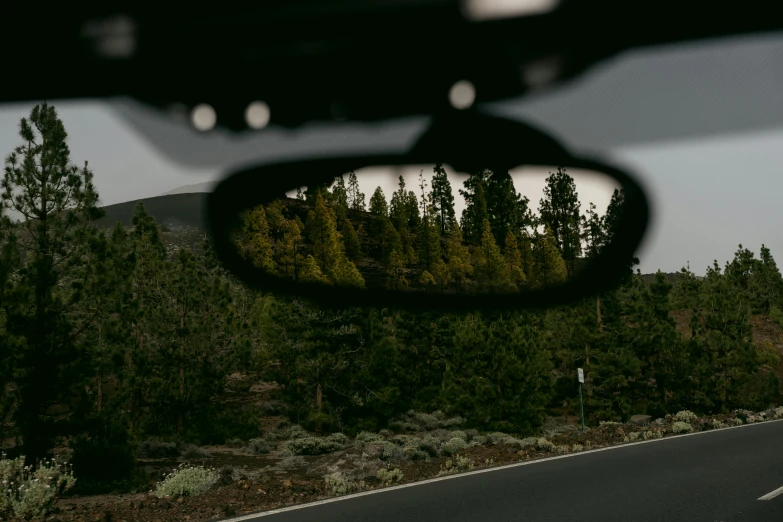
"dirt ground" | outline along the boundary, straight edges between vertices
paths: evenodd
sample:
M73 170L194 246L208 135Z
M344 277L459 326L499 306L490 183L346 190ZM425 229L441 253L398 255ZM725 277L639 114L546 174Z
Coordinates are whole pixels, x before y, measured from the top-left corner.
M224 472L220 482L210 491L194 497L158 498L148 493L62 498L45 521L80 522L147 522L177 520L200 522L310 502L335 495L324 482L325 475L339 471L347 477L362 480L361 489L368 490L386 487L376 476L378 468L399 469L404 477L398 483L410 483L444 474L497 466L559 454L570 453L674 434L674 423L680 419L668 415L665 419L650 419L642 423L608 423L580 432L574 418L549 418L543 429L544 437L533 443L513 439L511 443L487 443L463 449L453 455L417 460L401 459L381 461L365 442L349 441L339 450L325 455L303 456L280 455L279 449L267 455L254 455L239 449L222 446L203 447L209 455L191 462L221 468L231 465L232 473ZM727 426L783 417L783 407L758 414L740 411L727 415L688 419L694 431L714 429L716 420ZM185 459L146 461L149 469L170 470ZM387 440L393 441L401 436L386 433ZM446 430L435 430L428 433L443 435ZM459 460L463 467L458 470L453 465Z

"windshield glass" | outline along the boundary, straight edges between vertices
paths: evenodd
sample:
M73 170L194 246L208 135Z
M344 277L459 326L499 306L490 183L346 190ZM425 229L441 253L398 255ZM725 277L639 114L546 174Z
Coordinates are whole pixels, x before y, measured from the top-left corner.
M379 124L333 123L289 131L271 125L232 136L220 130L198 132L185 115L178 119L126 99L14 104L0 107L0 147L5 161L0 222L0 476L0 517L112 513L113 519L136 520L174 508L194 521L264 510L496 466L783 418L783 279L774 259L783 249L778 223L783 146L783 36L768 35L633 52L609 61L564 87L482 107L493 114L529 122L552 133L573 151L614 162L638 176L652 202L652 228L619 288L553 309L460 314L418 313L390 308L325 309L307 301L245 287L219 266L204 227L204 196L232 169L289 158L405 151L427 127L428 118L412 118ZM486 172L455 173L439 164L342 177L327 187L301 187L280 204L261 205L247 214L238 238L243 254L269 272L302 281L460 292L472 284L518 289L567 281L608 243L622 192L555 166L501 176ZM722 520L728 508L718 502L708 514ZM126 495L110 502L105 494Z

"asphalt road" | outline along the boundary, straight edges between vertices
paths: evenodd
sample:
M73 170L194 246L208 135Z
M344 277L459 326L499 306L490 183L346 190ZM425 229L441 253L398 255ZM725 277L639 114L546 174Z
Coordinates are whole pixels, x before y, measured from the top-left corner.
M274 513L245 516L240 519L267 522L367 522L546 521L620 521L624 522L669 521L709 522L750 521L783 521L783 493L767 501L759 498L783 487L783 420L623 446L614 449L590 452L519 466L443 480Z

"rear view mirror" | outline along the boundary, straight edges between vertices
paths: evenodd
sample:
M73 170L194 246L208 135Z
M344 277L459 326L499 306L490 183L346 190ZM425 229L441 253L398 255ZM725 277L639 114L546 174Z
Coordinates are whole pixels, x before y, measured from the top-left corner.
M333 306L370 305L443 310L548 306L591 295L615 285L626 272L648 225L648 200L629 174L596 161L573 157L553 139L525 124L466 111L436 117L430 127L407 154L340 157L268 165L243 170L224 179L208 197L207 218L217 255L227 269L244 282L267 291L305 296Z

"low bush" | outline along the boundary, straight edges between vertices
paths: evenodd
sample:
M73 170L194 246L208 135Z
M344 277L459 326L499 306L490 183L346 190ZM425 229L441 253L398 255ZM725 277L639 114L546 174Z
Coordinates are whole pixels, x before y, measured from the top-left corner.
M159 498L170 496L194 496L206 492L216 484L220 478L220 473L213 468L207 468L203 466L191 466L181 465L170 473L160 482L156 486L152 493Z
M309 436L291 440L283 444L283 449L293 455L318 455L330 453L341 448L341 444L327 438L320 438Z
M392 469L382 469L378 470L377 474L377 478L385 485L390 485L395 482L400 482L403 480L404 476L403 472L398 468L394 468Z
M248 441L247 445L243 449L245 452L258 455L259 454L266 454L270 453L273 448L271 443L263 439L256 438Z
M687 423L691 423L697 419L697 415L688 410L682 410L675 414L675 419L682 422Z
M61 496L75 485L76 481L71 467L54 459L42 461L37 467L24 465L24 455L13 459L6 459L4 452L0 456L0 482L2 486L0 490L0 518L13 517L21 517L27 519L34 517L42 517L47 515Z
M693 431L692 425L686 422L678 421L674 422L671 428L672 432L678 434L685 433L689 433Z
M385 438L379 434L374 433L365 431L361 431L363 432L359 432L355 438L356 442L364 443L365 444L370 443L383 442Z

